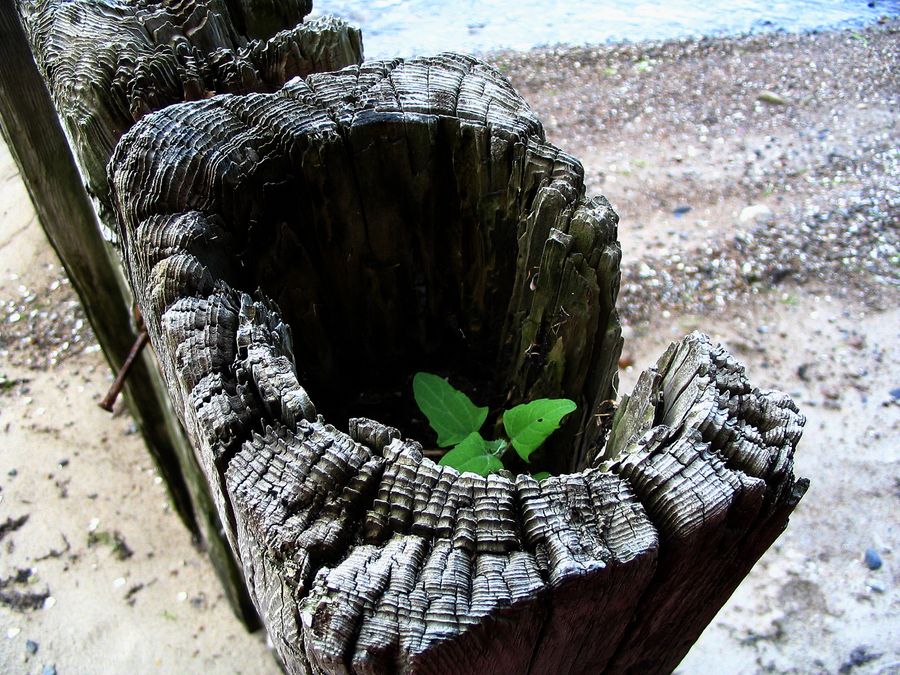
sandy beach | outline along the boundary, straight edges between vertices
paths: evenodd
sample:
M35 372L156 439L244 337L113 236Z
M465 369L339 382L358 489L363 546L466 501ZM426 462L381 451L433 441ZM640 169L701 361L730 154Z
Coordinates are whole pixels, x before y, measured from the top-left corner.
M582 161L589 193L604 193L619 214L624 268L618 307L626 326L620 389L626 393L671 340L696 328L724 343L745 364L754 385L790 392L809 421L797 452L796 473L812 481L788 528L702 636L678 671L684 673L900 673L900 336L900 19L862 30L677 41L594 48L559 48L489 55L544 121L548 139ZM96 406L112 379L64 273L40 228L6 145L0 146L0 673L279 673L261 634L248 634L232 615L205 558L166 501L166 492L121 402L112 417Z

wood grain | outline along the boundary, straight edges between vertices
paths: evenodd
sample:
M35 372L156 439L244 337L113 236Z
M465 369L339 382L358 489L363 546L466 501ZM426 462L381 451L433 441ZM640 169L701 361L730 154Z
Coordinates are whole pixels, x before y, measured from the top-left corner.
M4 138L15 160L42 227L82 302L86 316L112 370L118 371L135 340L136 332L131 319L131 295L101 236L96 214L86 193L46 87L35 65L23 30L13 4L5 2L0 5L0 116ZM188 527L197 532L194 509L178 461L178 443L189 454L190 449L182 435L180 424L168 406L168 397L151 357L144 355L134 363L130 382L124 386L129 407L156 463L170 490L175 508Z

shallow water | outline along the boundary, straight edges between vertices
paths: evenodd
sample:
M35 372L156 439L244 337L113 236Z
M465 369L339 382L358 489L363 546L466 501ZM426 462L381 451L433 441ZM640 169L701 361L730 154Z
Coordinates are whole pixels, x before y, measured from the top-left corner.
M363 29L366 58L405 57L448 50L479 52L508 48L522 50L542 45L563 44L578 45L706 35L710 36L781 30L798 32L830 27L861 26L875 22L880 16L900 14L900 0L774 0L669 0L665 2L629 2L621 0L374 0L365 1L315 0L315 14L333 14L345 18Z

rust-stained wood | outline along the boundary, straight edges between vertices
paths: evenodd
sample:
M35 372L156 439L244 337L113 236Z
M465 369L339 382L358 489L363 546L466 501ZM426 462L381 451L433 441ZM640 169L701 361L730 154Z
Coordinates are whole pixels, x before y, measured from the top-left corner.
M620 339L615 312L619 256L616 216L603 198L586 198L579 163L546 141L541 124L500 73L473 58L446 54L407 61L376 62L294 81L276 94L226 95L171 107L145 117L121 139L110 166L110 184L126 269L175 404L200 459L227 534L279 657L289 673L554 673L671 671L750 567L782 529L807 484L792 475L793 453L805 420L787 396L752 388L739 364L699 333L675 342L616 412L611 431L593 421L614 394ZM540 480L507 472L485 478L437 465L423 455L415 418L406 403L412 374L426 366L466 379L496 405L549 394L578 400L583 414L554 447L561 475Z

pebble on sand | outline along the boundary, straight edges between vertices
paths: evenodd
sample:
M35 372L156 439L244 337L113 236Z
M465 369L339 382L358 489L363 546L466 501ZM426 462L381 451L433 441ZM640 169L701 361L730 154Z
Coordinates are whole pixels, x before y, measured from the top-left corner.
M867 567L871 570L876 570L882 568L882 560L878 552L873 548L869 548L865 550L864 561Z
M772 210L767 206L762 204L756 204L745 207L740 211L739 220L742 223L755 222L758 218L770 215Z
M761 90L757 96L757 100L767 104L783 106L788 104L788 101L782 96L770 90Z

